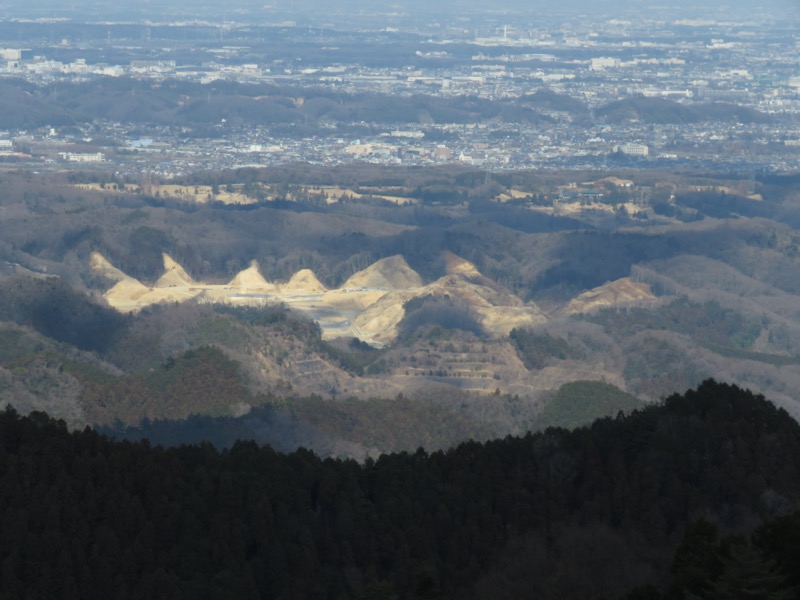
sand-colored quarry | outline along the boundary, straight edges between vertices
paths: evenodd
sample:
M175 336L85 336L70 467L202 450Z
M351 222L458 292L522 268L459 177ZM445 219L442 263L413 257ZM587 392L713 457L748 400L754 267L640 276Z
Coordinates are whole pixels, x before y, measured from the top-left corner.
M231 281L229 286L241 291L243 293L256 293L260 291L271 290L277 290L277 286L268 282L260 272L258 263L255 260L251 262L249 267L236 275Z
M185 269L167 254L163 254L164 272L152 285L144 284L115 267L98 252L91 255L91 266L94 272L115 283L103 296L110 305L121 312L134 312L157 303L193 301L246 306L262 306L281 302L319 322L325 338L352 336L375 345L391 344L397 337L399 324L405 315L404 304L413 298L425 296L445 296L456 299L472 309L479 322L490 334L505 335L514 327L542 323L547 319L534 304L526 304L508 290L482 275L472 263L450 253L443 255L446 275L426 285L401 255L388 257L351 276L340 288L328 290L308 268L298 271L286 282L269 282L263 277L255 260L226 284L196 282Z
M373 343L389 343L397 338L399 325L405 315L404 304L414 297L430 296L435 297L447 297L469 307L479 323L488 334L505 337L514 327L542 324L548 319L534 303L525 303L507 289L481 274L473 263L446 251L443 255L446 275L420 288L389 292L354 319L354 329L360 338Z
M371 192L368 194L357 192L351 189L334 186L321 186L318 190L324 195L328 203L335 203L347 198L357 200L369 197L386 201L400 206L405 205L418 204L419 201L415 198L387 194L380 191ZM315 188L308 187L306 191L311 192L315 192Z
M136 194L141 193L166 199L203 203L211 201L229 204L252 204L258 202L259 198L254 198L236 190L242 186L237 186L231 191L221 189L208 185L194 185L158 184L152 183L140 185L134 184L117 184L107 185L96 183L82 183L73 185L78 188L109 193L131 193Z
M290 192L279 195L268 193L255 197L244 193L242 184L234 184L230 187L226 186L164 184L151 183L140 184L123 184L77 183L74 187L87 190L124 194L144 194L165 199L199 203L216 202L241 205L257 203L266 200L296 200L300 195L307 194L323 198L329 204L335 204L344 200L378 199L401 206L419 204L419 199L388 193L382 188L373 188L366 192L359 192L352 189L335 186L297 186L294 193Z

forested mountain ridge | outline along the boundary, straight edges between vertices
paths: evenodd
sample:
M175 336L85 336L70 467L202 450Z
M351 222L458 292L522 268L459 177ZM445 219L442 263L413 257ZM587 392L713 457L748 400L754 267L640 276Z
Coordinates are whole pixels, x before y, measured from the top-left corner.
M768 401L738 387L706 381L699 388L623 417L604 419L572 432L558 429L485 443L468 442L446 452L389 454L367 464L319 458L304 449L286 456L244 441L221 453L206 444L165 450L145 443L113 442L89 430L73 433L41 413L24 418L9 409L0 415L0 524L3 597L37 594L66 598L151 597L336 598L615 598L639 586L636 598L677 598L721 588L727 569L745 554L779 575L772 580L772 592L790 593L800 578L790 546L800 538L796 511L800 497L800 424ZM719 543L716 534L740 534L737 543ZM701 517L707 522L685 530Z
M263 125L292 124L303 125L306 131L315 131L322 122L347 124L358 122L399 124L420 123L422 114L439 123L509 122L516 123L547 123L554 120L540 111L566 111L588 119L590 112L582 101L567 96L544 92L515 99L492 100L471 96L444 98L422 93L407 97L376 93L343 93L310 86L285 86L266 84L241 84L219 81L202 84L173 79L155 83L134 78L108 77L89 82L37 86L18 80L10 80L0 85L0 97L7 109L0 117L0 127L15 129L81 124L99 118L134 123L178 125L198 128L204 135L217 136L209 125L227 121L236 125ZM597 111L599 119L612 123L634 118L651 123L676 123L717 121L758 122L768 118L765 114L736 105L720 103L703 104L687 107L672 101L634 96L602 106Z
M354 165L333 169L307 165L287 166L195 175L184 183L252 191L254 203L244 206L153 195L156 183L138 182L139 192L119 191L124 182L82 183L89 175L0 174L4 192L0 199L0 335L7 343L0 355L0 402L65 418L71 426L98 425L177 431L168 420L224 420L223 446L244 433L287 450L289 438L326 455L363 457L422 446L434 450L470 438L484 440L538 428L544 409L564 386L581 380L610 386L649 402L713 376L760 391L799 416L800 316L796 310L800 284L797 185L793 178L721 179L696 174L630 173L633 188L608 189L608 173L505 173L492 175L462 167L418 169ZM371 285L384 288L412 285L419 293L385 289L388 298L367 315L392 334L383 348L370 347L354 339L324 339L318 326L277 305L252 311L208 303L196 281L243 295L282 282L302 295L296 272L315 290ZM103 300L111 275L139 280L135 290L199 294L179 307L167 301L129 315L116 314ZM328 203L312 186L334 186L358 194ZM604 205L573 199L573 192L588 187L604 190ZM359 327L358 306L339 304L338 323ZM386 187L414 202L397 206L378 197ZM331 318L330 310L309 293L312 318ZM293 423L296 436L274 437L278 424ZM210 421L195 432L183 429L178 439L194 440ZM213 372L224 373L225 387L208 383Z

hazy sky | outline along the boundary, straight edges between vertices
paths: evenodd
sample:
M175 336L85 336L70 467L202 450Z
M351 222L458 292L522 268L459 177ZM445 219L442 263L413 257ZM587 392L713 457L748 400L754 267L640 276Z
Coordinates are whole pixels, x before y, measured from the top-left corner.
M474 13L480 10L495 12L506 10L526 12L564 13L574 11L608 14L629 14L644 11L690 17L700 13L742 18L764 6L777 17L796 18L800 13L800 0L561 0L557 2L546 0L433 0L307 0L141 0L132 1L104 0L34 0L27 2L0 0L0 18L35 16L63 16L95 18L105 15L116 18L124 14L157 20L178 13L204 18L224 15L261 15L271 12L324 19L327 14L393 12L417 14L457 14L463 11Z

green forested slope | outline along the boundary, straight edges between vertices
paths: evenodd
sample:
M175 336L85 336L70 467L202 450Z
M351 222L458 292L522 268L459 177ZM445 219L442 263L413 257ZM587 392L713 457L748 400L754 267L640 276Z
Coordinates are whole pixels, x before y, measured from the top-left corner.
M574 381L562 386L534 422L536 429L544 430L550 427L561 427L570 429L589 424L594 421L604 417L615 416L621 413L629 413L636 409L644 406L640 400L607 383L599 381Z

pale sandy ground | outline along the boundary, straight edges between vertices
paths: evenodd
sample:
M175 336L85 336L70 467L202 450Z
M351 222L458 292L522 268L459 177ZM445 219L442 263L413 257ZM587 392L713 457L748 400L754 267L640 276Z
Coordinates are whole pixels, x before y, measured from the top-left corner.
M230 191L224 186L218 186L215 194L213 186L206 185L146 184L141 185L133 184L117 184L81 183L74 186L83 189L108 192L129 193L141 193L166 199L189 201L204 203L211 201L220 202L227 204L250 204L259 202L258 198L251 197L237 190L240 186L236 186ZM306 193L323 195L329 204L333 204L345 199L359 200L368 197L380 199L398 205L410 205L418 203L418 199L383 193L377 190L368 194L357 192L351 189L334 186L299 186L299 190ZM287 199L293 199L290 195Z
M319 323L325 338L352 336L378 346L390 343L397 338L399 325L405 315L404 304L414 297L427 296L450 297L470 307L478 321L489 334L505 337L515 327L531 327L546 322L548 318L534 303L526 303L506 289L482 275L472 263L448 252L444 256L446 275L426 285L400 255L383 259L350 277L339 289L327 290L310 269L299 270L286 282L269 282L263 277L255 260L226 284L213 284L195 281L170 255L164 254L164 273L153 285L148 286L117 269L96 251L91 257L92 270L115 283L103 296L110 305L122 312L134 312L153 304L192 300L243 306L260 306L282 303L307 315ZM626 278L585 293L571 301L561 312L565 314L590 311L600 307L654 299L649 287Z
M202 203L210 201L222 202L226 204L250 204L258 202L258 199L246 195L238 191L228 192L222 185L214 195L212 186L205 185L189 186L170 184L146 184L141 186L133 184L103 185L96 183L74 184L77 188L92 190L100 190L108 192L131 193L142 193L167 199L191 201Z
M559 310L559 314L569 314L584 313L606 307L623 305L641 301L656 300L648 284L636 282L629 278L622 278L581 294L569 302L566 306Z
M387 201L398 205L417 204L418 200L414 198L405 197L380 193L361 194L351 189L332 186L322 186L318 188L308 188L309 192L319 191L325 195L329 203L334 203L339 201L344 197L348 197L354 199L361 199L365 197L371 197Z

